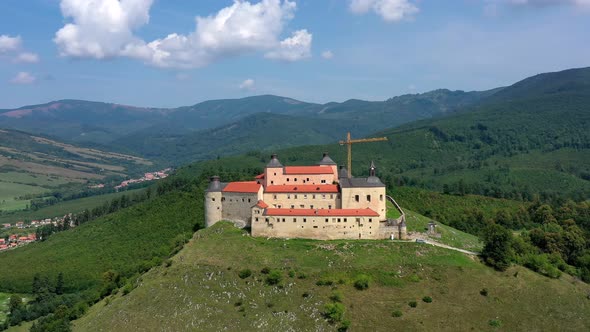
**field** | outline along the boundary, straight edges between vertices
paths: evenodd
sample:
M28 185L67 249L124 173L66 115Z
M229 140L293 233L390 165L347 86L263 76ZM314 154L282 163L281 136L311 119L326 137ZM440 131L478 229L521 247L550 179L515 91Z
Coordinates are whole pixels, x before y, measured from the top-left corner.
M48 191L48 189L38 186L34 186L25 184L8 182L0 181L0 211L22 210L26 208L30 201L28 200L17 200L16 198L23 195L30 194L36 194L43 193Z
M266 239L254 238L226 223L219 223L213 227L199 231L180 253L171 260L153 269L136 281L137 287L128 294L119 293L100 302L91 308L88 314L74 323L75 331L165 330L169 331L188 330L334 331L344 324L337 320L331 325L324 316L327 303L343 302L344 319L350 321L350 331L430 330L465 331L469 330L488 331L497 326L506 331L523 330L590 330L590 302L586 297L590 287L566 275L558 280L548 279L521 267L513 267L501 274L483 265L475 258L449 250L412 243L385 241L329 241ZM368 279L368 288L360 291L354 286L363 274ZM246 268L252 272L252 276L238 277ZM271 277L280 279L276 285L269 281ZM426 296L431 297L431 304L421 300ZM410 301L416 301L416 308L409 306ZM265 274L263 268L270 268L271 274Z
M102 195L98 195L74 200L64 201L54 205L42 208L36 211L16 211L12 213L8 213L0 214L0 223L13 223L17 221L27 221L45 218L50 218L64 215L68 213L78 213L101 205L108 201L121 196L134 194L139 192L143 189L138 189L134 190L124 191L118 193L114 193Z
M8 304L10 296L9 294L4 293L0 293L0 324L2 324L6 318L6 317L8 310Z

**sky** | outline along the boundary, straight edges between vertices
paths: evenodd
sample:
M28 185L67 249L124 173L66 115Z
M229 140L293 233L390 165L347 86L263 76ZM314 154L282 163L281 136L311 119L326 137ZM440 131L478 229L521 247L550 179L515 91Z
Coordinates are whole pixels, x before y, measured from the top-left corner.
M590 0L234 0L0 0L0 108L12 108L64 99L78 99L155 107L174 107L190 105L209 99L238 98L253 95L274 94L311 102L344 101L348 99L381 100L408 93L419 93L441 88L470 91L506 86L538 73L590 66Z

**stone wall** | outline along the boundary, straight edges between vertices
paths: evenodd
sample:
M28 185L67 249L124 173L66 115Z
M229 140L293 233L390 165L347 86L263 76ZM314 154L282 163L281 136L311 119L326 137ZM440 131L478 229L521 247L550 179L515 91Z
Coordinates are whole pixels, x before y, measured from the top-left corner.
M271 193L264 193L264 202L271 207L282 208L303 208L307 209L311 208L322 209L335 209L341 206L339 193Z
M250 217L252 213L252 207L255 206L262 195L259 193L242 193L224 192L221 200L222 202L222 217L224 220L235 221L243 221L246 226L250 225Z
M205 195L205 221L206 227L208 227L223 219L222 214L222 192L207 192Z
M356 208L363 209L368 207L379 214L379 220L386 220L386 195L384 187L369 187L367 188L342 188L341 201L341 205L343 209L352 209ZM370 202L368 199L370 195ZM356 200L358 195L358 201Z

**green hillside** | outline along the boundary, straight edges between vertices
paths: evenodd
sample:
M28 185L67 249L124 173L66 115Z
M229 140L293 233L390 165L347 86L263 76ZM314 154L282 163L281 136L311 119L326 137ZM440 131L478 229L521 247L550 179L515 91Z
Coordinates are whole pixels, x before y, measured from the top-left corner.
M254 238L228 224L219 224L214 227L197 232L191 242L168 263L153 269L142 277L136 288L126 295L120 293L98 303L83 317L74 323L74 331L157 330L164 325L171 330L262 330L333 331L347 325L352 330L388 331L392 329L409 330L487 331L499 326L501 330L586 330L590 328L590 301L585 297L590 287L568 277L557 280L551 280L518 267L503 272L496 272L464 254L420 244L383 241L340 241L278 240ZM324 316L331 308L332 322ZM358 280L368 280L366 290L360 290L365 284ZM415 300L416 308L408 305Z

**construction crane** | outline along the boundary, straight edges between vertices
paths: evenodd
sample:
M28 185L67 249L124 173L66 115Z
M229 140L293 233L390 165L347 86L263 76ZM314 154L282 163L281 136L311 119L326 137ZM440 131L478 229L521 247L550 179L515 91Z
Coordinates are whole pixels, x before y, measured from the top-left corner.
M348 159L347 167L348 174L348 178L351 178L352 174L352 152L351 150L352 144L359 143L377 142L382 141L388 141L387 137L374 138L360 139L356 139L352 140L350 132L348 132L347 134L347 138L345 141L341 141L338 143L342 146L343 145L347 145Z

